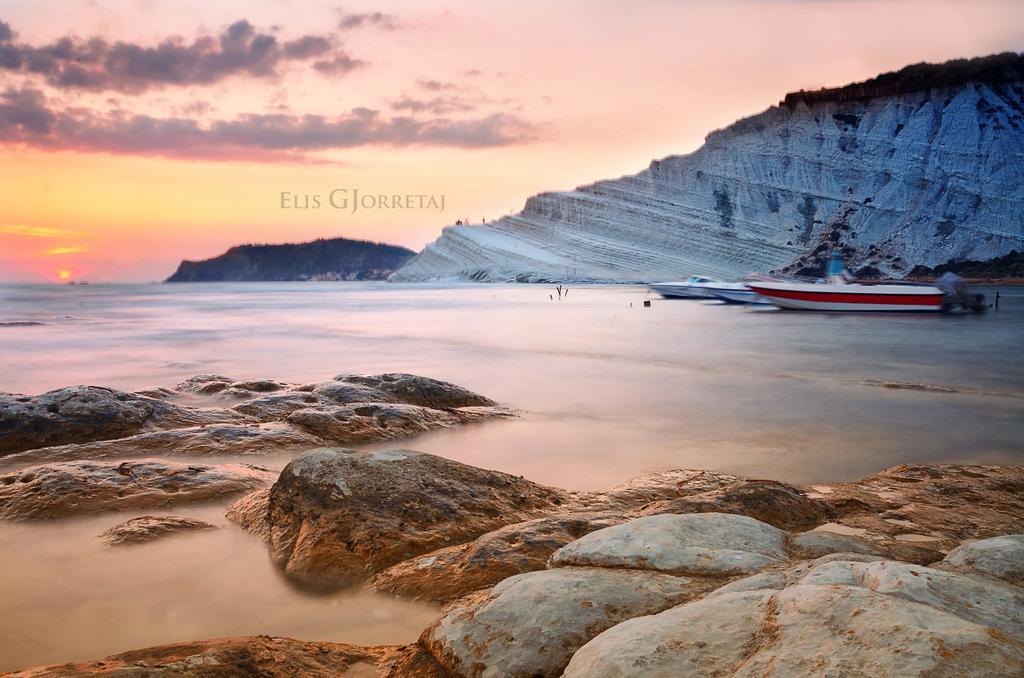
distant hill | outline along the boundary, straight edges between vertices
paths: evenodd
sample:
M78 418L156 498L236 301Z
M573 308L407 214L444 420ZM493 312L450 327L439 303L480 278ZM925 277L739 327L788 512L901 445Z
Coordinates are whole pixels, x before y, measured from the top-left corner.
M233 247L220 256L200 261L182 260L177 270L166 282L283 281L312 280L383 280L415 254L412 250L399 246L342 238L334 238L294 244L247 244Z

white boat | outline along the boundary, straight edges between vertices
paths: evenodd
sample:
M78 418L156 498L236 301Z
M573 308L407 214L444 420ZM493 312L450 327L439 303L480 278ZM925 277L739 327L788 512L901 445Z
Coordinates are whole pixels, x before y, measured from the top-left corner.
M706 289L709 285L722 284L713 279L701 276L692 276L685 281L673 282L651 283L648 288L667 299L679 298L694 299L704 299L713 298L712 294Z
M737 282L735 283L713 283L701 288L707 291L714 297L731 304L748 304L771 305L771 302L752 290L746 283Z

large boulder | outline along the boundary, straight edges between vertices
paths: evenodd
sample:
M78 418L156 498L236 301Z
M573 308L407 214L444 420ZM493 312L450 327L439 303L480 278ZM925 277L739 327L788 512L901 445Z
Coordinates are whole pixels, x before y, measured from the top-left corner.
M602 631L630 618L655 613L696 596L705 591L700 582L659 573L589 568L562 568L521 574L504 580L487 593L476 594L456 604L422 633L421 642L442 665L460 676L506 676L510 677L559 676L575 650Z
M469 541L488 531L550 512L566 499L566 493L537 485L516 476L477 468L432 455L406 450L359 453L347 449L321 448L298 455L285 468L269 492L244 500L242 506L229 509L229 516L268 538L273 559L292 577L312 582L344 584L363 578L399 562L448 545Z
M982 574L1000 579L1019 586L1024 586L1024 534L1012 534L971 542L960 546L950 552L937 567L951 571Z
M396 564L375 575L368 583L373 590L427 601L447 603L466 594L492 586L513 575L544 569L549 558L556 550L589 532L616 524L623 520L614 514L570 514L561 513L507 526L487 533L469 542L440 549Z
M786 558L786 535L783 531L751 518L728 514L701 513L681 515L668 514L643 517L590 533L560 549L551 558L551 566L581 566L643 569L678 574L725 576L755 572Z
M98 538L108 546L114 546L143 543L153 541L172 534L192 531L213 529L217 526L201 520L177 516L141 516L121 523L103 532Z
M96 386L73 386L33 396L0 394L0 455L6 455L30 449L72 443L80 443L127 437L147 430L171 428L241 420L243 415L228 410L192 408L158 399Z
M54 519L112 510L124 510L158 508L189 503L220 500L257 489L272 481L273 473L266 469L244 464L204 465L178 463L159 459L143 459L129 462L97 461L75 461L32 466L0 476L0 520Z
M1016 676L1024 664L1024 636L1020 632L1024 606L1021 589L987 580L891 561L860 562L828 559L809 568L799 566L782 577L791 583L783 589L779 578L759 578L765 589L723 591L649 617L629 620L599 635L575 653L565 672L567 678L684 675L878 675L929 676L933 675Z
M389 646L365 647L325 642L311 642L265 636L255 636L179 643L126 652L95 661L45 666L10 674L12 678L64 678L70 676L106 676L112 678L138 678L142 676L225 678L291 678L298 676L317 678L333 678L337 676L350 676L354 678L446 678L451 675L435 662L430 655L417 646Z

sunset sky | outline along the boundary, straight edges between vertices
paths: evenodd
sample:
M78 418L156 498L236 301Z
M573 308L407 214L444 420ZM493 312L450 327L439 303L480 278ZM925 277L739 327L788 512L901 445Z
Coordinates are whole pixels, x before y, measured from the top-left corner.
M336 236L367 238L420 248L456 219L491 219L521 208L528 195L639 171L653 158L692 151L709 131L778 102L787 91L845 84L911 63L1024 50L1024 3L1017 0L631 0L388 2L259 0L243 3L212 0L0 0L0 281L146 281L166 278L182 258L207 258L243 242L292 242ZM445 195L445 209L373 209L350 214L324 204L333 188L357 189L364 193ZM321 196L321 209L281 209L281 192Z

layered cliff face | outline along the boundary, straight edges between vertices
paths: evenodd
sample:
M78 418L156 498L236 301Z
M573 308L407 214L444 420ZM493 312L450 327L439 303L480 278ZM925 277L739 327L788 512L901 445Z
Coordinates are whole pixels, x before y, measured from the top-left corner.
M521 212L482 226L453 226L392 276L392 281L459 278L480 280L647 281L696 274L735 277L754 271L816 272L821 256L834 246L843 249L852 268L870 266L887 275L903 276L916 265L932 266L959 259L984 260L1024 248L1024 56L1002 55L985 60L913 67L846 88L788 95L784 103L710 134L704 145L692 154L655 161L639 174L530 198ZM988 70L962 67L1002 59Z

